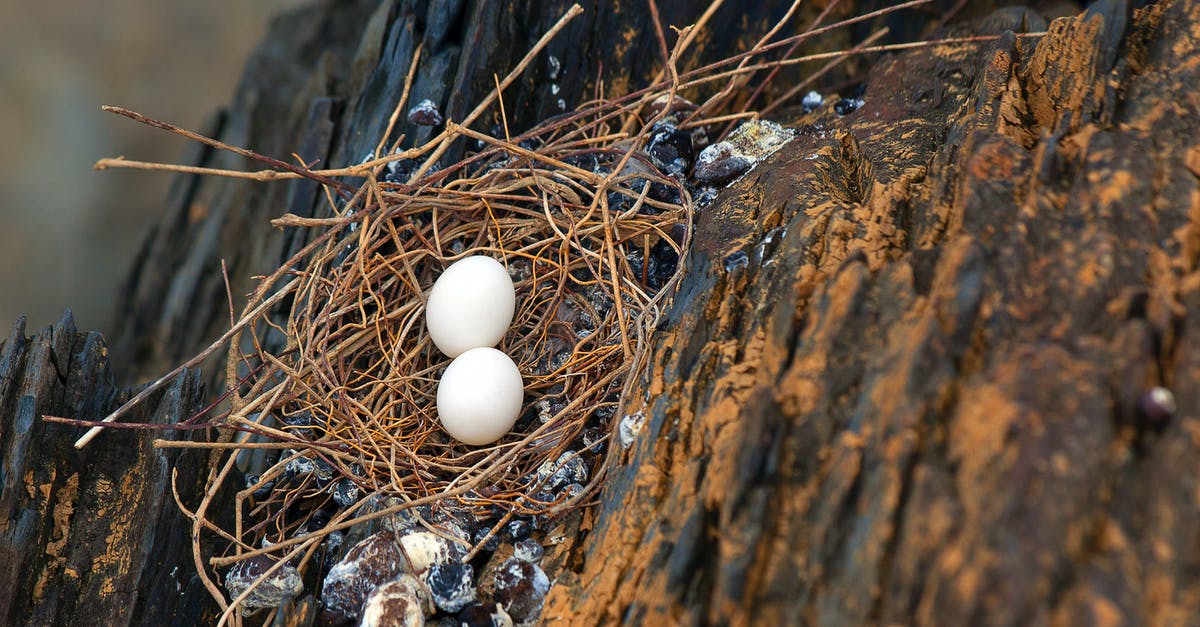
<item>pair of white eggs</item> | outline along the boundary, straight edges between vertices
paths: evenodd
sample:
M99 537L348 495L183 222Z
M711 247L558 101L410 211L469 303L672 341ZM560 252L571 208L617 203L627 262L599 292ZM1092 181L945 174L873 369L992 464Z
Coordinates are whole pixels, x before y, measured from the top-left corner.
M453 438L470 445L485 445L496 441L512 428L521 410L523 395L523 382L517 365L503 352L494 348L507 332L515 312L515 288L505 267L490 256L470 256L450 265L436 281L429 294L426 306L426 323L430 338L440 351L453 359L442 375L437 388L437 411L443 427Z

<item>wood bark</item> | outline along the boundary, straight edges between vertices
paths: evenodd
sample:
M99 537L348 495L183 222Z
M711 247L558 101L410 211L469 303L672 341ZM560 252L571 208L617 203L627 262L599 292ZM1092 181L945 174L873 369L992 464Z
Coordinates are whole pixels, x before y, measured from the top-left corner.
M8 625L93 624L193 624L212 604L191 567L191 523L180 515L171 497L172 474L178 472L177 488L184 494L199 494L206 474L203 457L153 449L145 432L121 431L108 433L81 452L71 445L84 430L41 421L43 415L89 418L106 414L138 391L115 386L103 336L78 332L68 311L58 323L27 336L23 318L0 345L0 441L4 460L0 473L0 621ZM196 413L204 403L199 373L189 370L132 412L128 420L145 423L172 423Z
M1200 80L1200 2L1161 2L1128 15L1122 2L1099 2L1077 18L1055 21L1038 42L1019 42L1010 34L968 53L951 47L885 58L871 71L862 109L840 119L820 119L701 214L687 278L659 332L653 374L643 382L647 426L608 485L591 534L578 553L577 575L556 585L548 613L579 625L621 621L633 624L1194 624L1200 615L1197 486L1199 276L1196 270L1200 192L1200 117L1193 86ZM1154 422L1137 404L1149 387L1173 388L1179 411L1170 422ZM1017 29L1026 17L1008 12L974 28Z
M920 624L1187 623L1200 614L1196 380L1200 363L1194 330L1200 298L1200 206L1199 1L1166 0L1141 8L1106 0L1079 16L1052 22L1044 39L1018 39L1014 34L1043 26L1036 13L1012 9L985 17L994 3L970 3L978 18L951 28L950 35L1001 34L998 40L970 47L933 47L878 59L866 76L863 107L843 117L827 106L797 120L798 138L726 191L700 215L683 282L654 338L653 366L625 414L643 410L647 421L580 530L550 558L562 564L544 618L575 623ZM205 459L156 453L142 432L106 433L81 454L68 447L79 431L37 421L41 413L97 418L124 396L107 371L103 341L64 322L27 340L20 325L0 349L0 442L4 448L0 555L19 567L1 574L0 615L9 622L195 622L214 610L191 575L190 525L171 500L169 468L181 464L179 492L188 506L198 502ZM412 97L433 99L450 119L460 119L570 4L566 2L364 2L331 2L282 17L250 61L233 104L203 130L231 144L338 166L357 162L380 141L418 44L423 46ZM225 261L236 298L304 244L305 231L270 229L271 216L325 214L325 197L315 185L182 177L127 283L111 348L120 381L150 380L197 352L229 324L221 262ZM510 127L520 130L596 93L601 60L608 94L644 84L660 66L646 4L596 1L548 50L563 64L557 79L544 58L504 95ZM721 58L752 43L791 3L730 2L730 16L700 44L693 62ZM201 385L220 390L224 367L215 361L182 379L130 420L176 420L202 407ZM1179 410L1170 421L1151 421L1137 403L1156 384L1173 389ZM237 156L195 149L189 164L257 169ZM700 11L692 2L659 2L665 23L688 24ZM911 37L939 17L910 14L903 23ZM869 2L844 2L841 17L878 7ZM315 612L308 598L291 617L296 625ZM411 146L428 132L400 126ZM795 21L806 25L820 8L814 2Z

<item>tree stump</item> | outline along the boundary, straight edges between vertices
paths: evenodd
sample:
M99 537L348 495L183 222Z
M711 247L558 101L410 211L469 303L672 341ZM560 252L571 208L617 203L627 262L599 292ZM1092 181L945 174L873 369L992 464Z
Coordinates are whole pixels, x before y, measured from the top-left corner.
M1077 17L1053 21L1042 39L1015 36L1045 25L1036 13L1012 9L950 27L949 35L998 34L998 39L969 46L938 46L880 58L866 77L862 107L841 116L830 103L795 120L799 136L727 190L699 216L683 281L653 339L652 367L622 412L646 419L578 533L554 551L561 568L542 619L577 623L882 624L1187 623L1200 615L1197 486L1200 398L1192 391L1200 361L1189 332L1199 309L1200 107L1193 92L1200 79L1200 2L1167 0L1134 10L1125 2L1102 0ZM120 397L101 364L103 344L65 322L27 341L20 326L0 349L0 435L5 452L0 553L16 564L0 597L0 614L14 624L95 618L106 623L200 621L214 608L194 584L180 598L170 576L191 576L190 528L171 500L169 464L195 464L179 477L183 503L199 500L202 459L157 454L143 432L108 433L79 455L68 448L78 431L34 419L41 413L97 418ZM249 63L233 105L205 131L229 143L338 166L358 162L380 139L418 44L423 45L412 97L434 99L450 119L461 118L570 3L369 1L327 3L282 17ZM312 182L262 183L181 176L163 221L149 239L127 284L112 352L123 380L149 380L196 353L229 324L220 260L225 260L236 296L303 246L305 231L269 229L270 216L320 214L325 198ZM600 59L612 94L645 83L660 66L645 4L596 2L550 49L561 69L542 62L504 95L509 124L519 130L595 93ZM754 41L791 3L730 2L736 28L716 28L691 62L722 58ZM200 409L200 374L190 372L134 420L174 420ZM248 169L241 157L199 149L188 160L195 165ZM699 15L692 3L663 1L663 21L682 26ZM204 367L208 389L221 389L223 368ZM845 2L841 17L874 8L874 2ZM1162 386L1176 393L1173 414L1152 389ZM314 615L308 599L290 619L300 625ZM908 16L914 33L940 16ZM805 7L795 22L808 23L819 9ZM402 128L409 143L422 141L421 130Z
M23 318L0 345L0 437L4 459L0 474L0 577L0 620L9 625L90 624L193 624L213 605L191 566L191 523L179 514L172 497L172 482L183 494L199 494L206 474L203 456L154 450L144 432L112 431L82 452L71 445L82 429L43 422L42 415L89 419L106 414L138 391L115 386L104 341L98 333L77 333L69 311L59 322L26 338ZM198 372L187 371L132 412L130 420L145 423L172 423L198 412L204 401Z

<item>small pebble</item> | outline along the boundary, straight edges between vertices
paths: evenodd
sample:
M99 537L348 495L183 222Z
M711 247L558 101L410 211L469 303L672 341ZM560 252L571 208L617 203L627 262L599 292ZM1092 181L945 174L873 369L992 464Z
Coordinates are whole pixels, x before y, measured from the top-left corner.
M420 577L427 587L435 605L443 611L453 613L462 609L477 598L473 581L474 573L471 565L458 562L450 562L442 564L434 564Z
M326 536L324 541L325 545L325 550L330 554L336 554L344 543L345 536L341 530L331 532Z
M638 434L644 426L645 422L645 417L644 412L639 412L633 414L629 414L623 417L618 427L618 434L619 440L623 448L629 448Z
M604 430L598 427L586 427L582 434L582 441L587 451L597 454L603 453L605 440L604 439L606 434Z
M313 428L319 426L318 422L310 410L304 410L290 416L284 415L280 421L286 426L284 428L290 432L308 438L312 438L315 434Z
M298 570L289 564L284 564L257 586L242 602L242 607L249 609L276 607L285 601L300 594L303 589L303 584ZM267 555L260 555L235 563L226 575L225 586L232 599L240 595L265 573L276 564L277 560Z
M577 452L569 451L560 455L554 465L553 471L543 488L555 491L568 483L583 483L587 481L588 473L587 466Z
M443 118L435 103L428 99L423 99L408 112L408 120L410 124L421 126L438 126L443 124Z
M285 466L285 473L294 476L303 477L316 471L317 468L315 462L311 458L300 456L289 461Z
M300 527L300 531L296 535L303 535L310 532L321 529L327 525L332 517L332 513L325 509L319 509L312 512L309 516L305 524Z
M407 571L413 573L420 573L434 564L457 561L461 562L467 553L467 549L460 544L446 539L429 531L416 531L401 536L399 542L407 559Z
M469 542L471 537L470 529L475 525L475 518L470 512L453 507L439 507L432 512L431 523L435 528L465 542Z
M428 593L423 584L411 575L405 574L380 585L371 592L362 609L361 627L422 627L425 623L425 617L433 612Z
M494 603L485 605L477 602L469 605L457 614L458 624L468 627L513 627L513 621L504 608Z
M483 541L491 529L490 525L484 523L476 530L472 536L472 543L476 545ZM482 550L486 552L491 552L496 550L500 545L501 540L499 532L491 536L482 546Z
M550 401L543 399L537 402L536 405L538 421L543 424L544 424L550 420L552 416Z
M1148 390L1141 395L1138 400L1138 407L1143 416L1147 419L1152 427L1161 428L1173 417L1177 409L1175 398L1172 392L1167 388L1159 386Z
M777 150L794 137L794 133L773 122L765 120L751 120L742 124L725 140L709 146L702 151L698 157L693 175L700 183L710 185L725 185L750 170L759 162Z
M414 531L423 530L423 526L418 519L418 516L427 520L431 517L431 513L427 505L403 510L383 517L381 521L381 527L387 530L395 532L398 536ZM386 498L379 502L378 509L384 509L399 504L399 499Z
M584 492L584 486L580 483L572 483L563 487L556 496L556 502L561 503L576 497Z
M841 99L834 103L834 111L840 115L846 115L851 113L861 107L865 102L861 99L855 98L853 99Z
M712 186L702 186L693 196L693 201L696 209L698 210L709 206L718 197L718 189Z
M693 155L692 139L690 134L679 130L675 125L667 122L658 122L653 128L646 148L647 152L655 166L670 176L680 176L690 168Z
M534 563L540 561L544 554L544 550L541 544L536 540L532 538L525 538L514 543L513 548L515 558Z
M749 266L749 257L746 252L739 250L724 257L723 262L723 266L726 272L733 272L736 270Z
M515 622L523 622L536 619L540 615L544 601L550 587L549 577L536 564L516 558L509 558L480 583L480 595L503 606Z
M343 478L333 484L332 498L337 505L342 508L347 508L353 505L358 501L359 495L359 486L349 479Z
M417 160L410 158L405 158L394 161L388 162L384 178L385 182L397 184L406 184L414 173L418 170L421 164Z
M265 501L270 497L272 490L275 484L274 480L263 483L252 491L253 498L257 501ZM257 475L250 475L246 477L247 488L254 488L259 482L261 477Z
M526 538L532 533L532 526L530 522L521 518L513 518L504 525L503 530L504 535L509 538L514 540L518 540Z
M369 536L350 549L345 557L333 567L326 576L322 586L321 599L326 610L346 618L356 618L368 595L379 585L394 578L403 572L405 558L393 532L384 530Z
M804 113L809 113L821 106L824 100L822 95L815 91L810 91L802 98L801 105Z
M321 489L325 488L333 479L335 468L323 458L318 457L313 460L315 467L313 474L316 480L316 486Z

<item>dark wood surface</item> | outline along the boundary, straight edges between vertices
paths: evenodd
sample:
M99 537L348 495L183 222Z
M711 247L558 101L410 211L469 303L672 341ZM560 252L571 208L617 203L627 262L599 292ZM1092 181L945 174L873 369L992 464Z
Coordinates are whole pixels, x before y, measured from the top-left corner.
M1041 42L1012 36L969 48L937 47L872 60L862 108L843 117L827 106L795 121L801 136L719 197L700 217L686 276L655 339L654 366L638 387L648 420L577 537L566 544L545 617L578 623L927 624L1187 624L1200 613L1197 487L1197 317L1200 190L1199 3L1166 0L1135 11L1125 2L1099 1L1082 17L1054 22ZM206 459L154 452L146 432L106 433L81 453L69 447L81 430L42 422L41 413L95 419L132 392L120 386L152 379L196 353L229 325L220 261L224 260L236 300L304 243L305 232L270 228L272 216L324 214L324 197L314 185L181 177L119 300L121 327L111 340L113 371L102 337L76 332L69 318L29 336L20 324L0 347L0 444L4 452L0 533L0 616L7 623L175 624L209 620L213 607L192 574L190 524L171 501L169 470L178 466L183 502L197 503ZM431 16L427 2L342 2L301 10L280 19L249 63L234 102L203 131L262 153L346 166L375 146L401 90L417 42L424 44L413 97L435 99L451 120L462 116L570 4L565 2L449 2ZM504 96L510 124L519 130L594 92L600 63L612 92L645 83L659 56L643 3L597 3L549 48L564 63L559 94L551 94L548 64L540 62ZM201 388L221 389L224 363L215 360L180 380L128 419L173 422L203 406ZM751 42L789 3L730 3L731 15L697 53L715 60ZM969 3L974 19L951 35L1039 29L1040 16L1014 10L984 18L992 3ZM1180 409L1174 418L1154 423L1137 410L1138 398L1155 384L1173 389ZM188 162L214 167L257 168L231 155L196 149ZM692 2L661 2L665 22L684 25L700 11ZM911 33L924 34L937 13L909 15ZM846 1L841 15L875 7Z
M206 474L201 456L154 450L145 432L108 432L80 452L71 445L84 429L43 422L42 415L93 419L110 411L137 391L115 385L105 343L100 334L78 332L68 311L58 323L27 335L22 318L0 346L0 436L3 458L0 483L0 622L9 625L89 624L184 624L194 622L212 603L191 568L191 523L180 514L171 497L171 471L179 472L178 487L183 494L197 495ZM198 372L189 371L129 414L130 422L172 423L201 409L204 395Z

